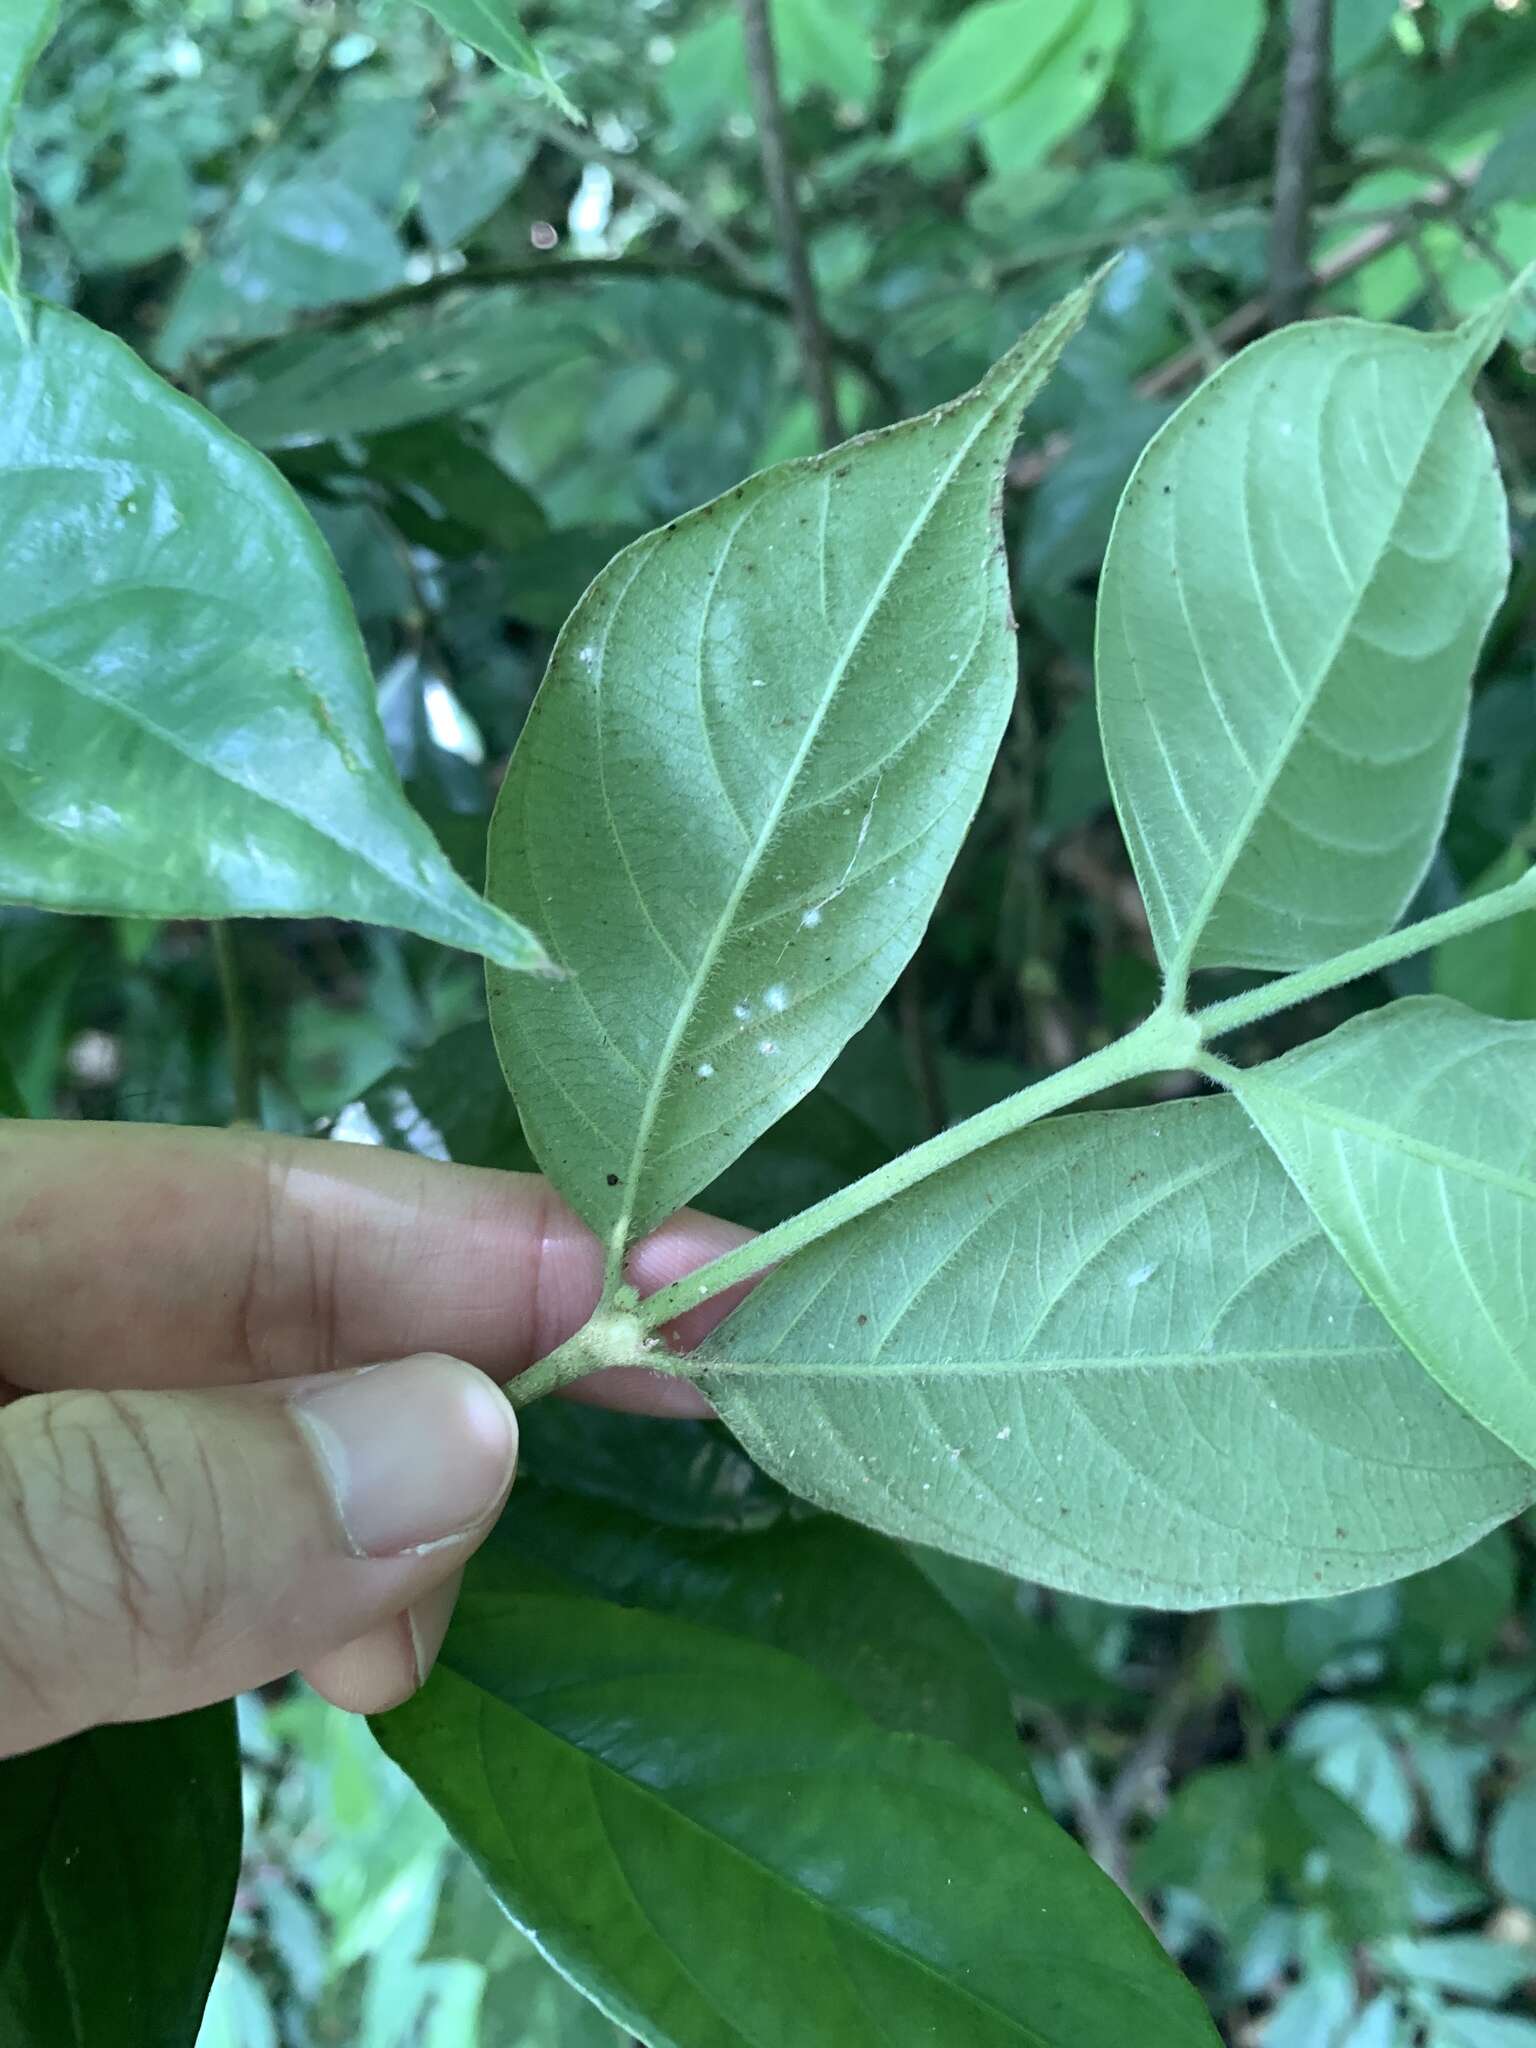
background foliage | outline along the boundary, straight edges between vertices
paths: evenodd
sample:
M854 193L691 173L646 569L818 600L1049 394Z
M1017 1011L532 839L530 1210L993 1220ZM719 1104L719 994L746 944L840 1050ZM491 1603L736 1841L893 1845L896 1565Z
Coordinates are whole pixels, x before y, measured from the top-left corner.
M763 192L739 17L719 0L556 0L526 9L550 85L498 73L419 9L372 0L75 0L25 97L14 139L25 284L110 329L273 458L304 495L347 580L405 789L466 879L481 882L489 806L561 618L618 546L820 436L787 308L781 244ZM1157 990L1151 942L1113 816L1088 686L1093 593L1115 503L1136 455L1185 388L1263 323L1288 11L1247 0L775 0L784 96L840 424L850 432L954 396L1104 254L1126 250L1015 454L1007 517L1024 682L999 763L930 933L893 999L808 1099L720 1178L706 1205L766 1226L952 1120L1104 1043L1143 1014ZM920 1649L892 1683L912 1715L941 1670L967 1674L927 1730L984 1748L1013 1711L1046 1800L1149 1913L1233 2039L1274 2048L1515 2048L1536 2042L1536 1592L1524 1524L1397 1588L1189 1620L1054 1595L883 1543L797 1509L713 1433L535 1411L508 1538L536 1557L571 1502L657 1575L606 1594L643 1607L699 1534L818 1544L843 1598L808 1618L796 1654L847 1682L880 1634L858 1590L898 1572L890 1606ZM219 952L206 926L0 911L0 1079L33 1114L268 1125L494 1165L528 1164L489 1046L479 965L424 938L332 923L244 923ZM233 2044L571 2044L619 2039L496 1914L468 1863L362 1730L300 1695L242 1703L248 1833L236 1918L203 2039ZM1427 326L1467 313L1536 252L1536 17L1524 2L1339 0L1312 229L1325 306ZM1536 845L1530 364L1513 348L1480 384L1513 504L1516 579L1487 643L1450 831L1417 907L1436 910L1524 870ZM1392 994L1430 986L1500 1017L1536 1018L1536 919L1526 917L1254 1031L1251 1051L1268 1055Z

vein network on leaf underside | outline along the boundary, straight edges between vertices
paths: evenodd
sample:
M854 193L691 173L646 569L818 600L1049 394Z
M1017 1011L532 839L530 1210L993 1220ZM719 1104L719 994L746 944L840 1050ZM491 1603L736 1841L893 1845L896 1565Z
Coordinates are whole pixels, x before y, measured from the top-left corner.
M1389 550L1395 545L1398 529L1421 468L1446 411L1462 387L1459 375L1441 396L1404 480L1398 487L1398 501L1386 533L1359 582L1329 649L1317 664L1311 684L1300 683L1279 643L1266 610L1265 622L1277 659L1299 693L1297 706L1269 766L1255 784L1254 793L1193 910L1169 975L1173 979L1188 969L1203 932L1229 879L1293 754L1355 628L1356 621ZM1245 516L1243 539L1251 580L1263 606L1266 602ZM1244 493L1249 487L1245 464Z
M903 535L835 664L755 840L751 845L677 1008L642 1108L624 1182L625 1204L614 1233L614 1243L627 1242L640 1170L646 1158L655 1118L700 997L735 924L736 914L777 831L788 801L849 667L886 598L897 573L962 464L997 414L987 407L942 472Z

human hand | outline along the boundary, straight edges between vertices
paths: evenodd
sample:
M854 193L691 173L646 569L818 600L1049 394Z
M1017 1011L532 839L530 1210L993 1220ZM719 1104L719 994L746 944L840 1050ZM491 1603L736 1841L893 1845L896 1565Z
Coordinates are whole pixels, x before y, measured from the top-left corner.
M462 1567L499 1512L512 1479L518 1438L512 1408L495 1387L570 1336L596 1304L603 1264L599 1244L540 1178L445 1166L368 1148L265 1136L106 1125L0 1123L0 1755L17 1753L101 1722L146 1719L195 1707L297 1670L338 1706L377 1712L409 1695L429 1670L446 1630ZM737 1228L686 1212L636 1251L630 1276L648 1292L742 1240ZM708 1412L688 1383L641 1372L608 1372L582 1391L611 1405L676 1415Z

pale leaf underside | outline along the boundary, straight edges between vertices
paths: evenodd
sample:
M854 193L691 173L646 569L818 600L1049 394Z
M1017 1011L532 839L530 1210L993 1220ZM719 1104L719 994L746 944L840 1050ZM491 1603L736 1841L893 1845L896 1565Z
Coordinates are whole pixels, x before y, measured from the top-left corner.
M491 977L492 1024L528 1135L543 1168L588 1222L617 1247L646 1231L706 1184L808 1090L889 989L919 938L980 797L1014 690L1016 659L998 531L999 482L1020 412L1087 308L1085 291L1050 314L974 393L933 415L763 475L626 550L599 578L566 625L515 755L492 823L490 895L537 931L571 979L557 987Z
M1006 1139L790 1259L704 1344L698 1378L755 1459L800 1494L875 1526L1097 1598L1180 1607L1333 1593L1397 1577L1454 1552L1532 1498L1530 1473L1437 1390L1372 1307L1237 1104L1213 1101L1063 1119Z
M1098 691L1107 762L1159 952L1176 986L1190 967L1228 964L1288 970L1320 961L1392 928L1422 877L1442 824L1459 758L1473 662L1508 575L1507 517L1490 442L1467 387L1499 328L1491 314L1453 334L1425 335L1338 319L1288 329L1242 352L1188 402L1148 447L1121 502L1099 592Z
M1488 1018L1445 999L1414 998L1356 1017L1331 1035L1284 1058L1230 1077L1232 1085L1373 1300L1425 1368L1465 1408L1527 1460L1536 1456L1536 1025Z

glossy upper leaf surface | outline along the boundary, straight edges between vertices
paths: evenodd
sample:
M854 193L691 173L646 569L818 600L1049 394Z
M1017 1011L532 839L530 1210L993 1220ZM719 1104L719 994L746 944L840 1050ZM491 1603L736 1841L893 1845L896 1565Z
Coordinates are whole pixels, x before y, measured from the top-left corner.
M0 2040L15 2048L193 2048L233 1903L242 1839L240 1771L232 1706L221 1704L161 1722L105 1726L0 1764Z
M643 1587L626 1583L623 1605L589 1595L524 1559L501 1569L477 1560L436 1673L418 1698L374 1724L386 1748L428 1794L515 1919L598 2004L655 2048L756 2048L765 2040L885 2048L894 2040L962 2041L980 2048L1063 2048L1134 2037L1154 2048L1213 2043L1210 2021L1130 1906L1038 1805L950 1743L884 1729L802 1656L763 1644L753 1614L704 1598L696 1621L653 1610Z
M495 1572L507 1587L528 1559L597 1595L624 1603L636 1598L660 1612L728 1629L799 1657L838 1685L880 1725L897 1731L938 1737L970 1752L1013 1780L1028 1780L1001 1668L974 1629L899 1545L839 1518L798 1512L762 1529L681 1528L580 1493L520 1482L516 1503L505 1513L492 1539L493 1555L474 1583ZM673 1479L684 1501L702 1491Z
M122 344L67 312L39 307L32 343L0 334L0 507L8 537L8 571L0 597L0 682L7 712L0 738L0 897L52 908L150 916L332 916L401 927L522 969L543 961L530 936L462 883L400 791L375 708L373 680L332 558L298 501L267 463L147 370Z
M755 1459L800 1495L880 1528L1098 1599L1182 1608L1337 1592L1394 1578L1457 1550L1532 1498L1531 1474L1439 1394L1379 1317L1235 1104L1214 1101L1052 1120L995 1144L784 1261L701 1348L700 1384Z
M1233 1087L1371 1298L1426 1369L1463 1407L1523 1457L1536 1462L1536 1121L1536 1024L1492 1019L1440 998L1411 998L1355 1018L1324 1039L1233 1077Z
M809 1089L888 990L918 940L980 797L1014 692L1016 661L998 516L1001 475L1023 408L1088 308L1086 289L1056 308L966 397L934 414L762 475L627 549L598 578L564 628L501 791L492 827L488 889L493 899L531 927L570 976L551 1002L493 974L491 1020L527 1135L546 1173L600 1235L622 1241L641 1234L700 1189Z
M1339 319L1296 325L1255 344L1222 368L1153 439L1135 470L1118 514L1100 584L1097 653L1100 716L1110 777L1161 959L1175 978L1192 966L1304 967L1378 935L1396 923L1422 876L1443 822L1466 723L1472 665L1508 575L1507 515L1491 444L1468 387L1503 319L1499 308L1454 333L1427 335Z

